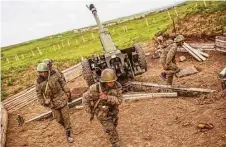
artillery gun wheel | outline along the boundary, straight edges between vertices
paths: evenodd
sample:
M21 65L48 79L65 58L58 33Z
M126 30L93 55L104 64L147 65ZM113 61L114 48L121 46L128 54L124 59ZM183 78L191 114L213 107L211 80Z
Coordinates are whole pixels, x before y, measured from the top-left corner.
M140 45L136 45L138 44L134 45L135 49L136 53L137 51L138 57L138 62L142 69L146 69L144 70L147 71L147 64L145 54L143 50Z
M88 61L89 60L85 58L85 60L84 58L81 62L82 66L82 72L83 76L86 81L87 85L90 86L95 83L94 79L92 75L93 75L92 71L90 67L90 65Z

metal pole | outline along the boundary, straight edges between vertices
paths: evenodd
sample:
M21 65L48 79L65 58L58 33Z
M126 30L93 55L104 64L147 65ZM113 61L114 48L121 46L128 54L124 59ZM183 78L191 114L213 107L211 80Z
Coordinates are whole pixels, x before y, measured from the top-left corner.
M146 23L146 26L150 26L149 25L147 18L145 19Z
M78 46L79 43L77 39L76 38L76 43Z
M85 39L82 35L82 39L84 43L85 41Z
M206 3L206 2L207 1L203 0L205 7L207 6Z
M174 10L178 18L178 16L179 16L177 12L176 7L174 7Z
M7 62L10 63L8 58L6 58Z
M172 22L172 19L169 11L167 11L169 17Z
M32 56L35 56L34 52L32 51L34 50L31 50L32 54Z
M37 48L38 50L40 55L42 55L42 53L40 49L39 48L38 46Z

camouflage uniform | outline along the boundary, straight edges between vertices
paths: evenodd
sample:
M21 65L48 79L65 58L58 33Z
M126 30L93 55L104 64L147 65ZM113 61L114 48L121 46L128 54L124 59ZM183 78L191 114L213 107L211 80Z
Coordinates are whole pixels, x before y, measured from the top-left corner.
M44 58L43 63L46 63L48 66L49 70L53 70L59 73L60 75L61 73L61 77L66 81L66 80L63 73L57 68L54 68L53 65L53 60L51 59L45 59Z
M107 100L100 100L100 101L95 110L94 113L102 125L104 129L104 130L108 135L110 139L110 141L112 145L119 142L119 137L116 128L118 124L118 114L119 110L118 106L121 104L122 100L122 91L120 83L116 82L114 86L115 87L109 88L105 87L104 89L103 83L98 83L91 85L87 92L83 94L83 104L85 108L88 113L92 114L93 109L99 98L100 94L100 90L99 86L101 86L101 91L105 93L107 96Z
M66 93L70 93L70 89L66 86L66 83L62 77L59 73L53 70L51 70L49 79L45 78L41 76L38 76L36 83L36 91L39 102L43 105L48 107L52 109L52 112L55 119L56 117L57 122L64 126L65 130L70 130L71 128L70 124L69 109L67 104L68 100ZM48 82L48 86L47 86L47 82ZM46 90L46 85L47 87L47 89Z
M171 44L166 48L162 51L162 53L160 57L160 61L166 74L166 82L168 85L172 85L173 79L174 74L180 71L179 70L179 69L176 64L175 56L177 51L177 47L178 47L176 43L173 43Z
M59 73L60 75L61 73L61 76L66 83L66 79L63 73L57 68L52 67L51 70L53 70Z
M159 58L160 57L162 52L164 51L162 50L168 46L173 43L173 40L169 39L164 42L163 41L161 42L160 43L155 50L153 57L154 58Z

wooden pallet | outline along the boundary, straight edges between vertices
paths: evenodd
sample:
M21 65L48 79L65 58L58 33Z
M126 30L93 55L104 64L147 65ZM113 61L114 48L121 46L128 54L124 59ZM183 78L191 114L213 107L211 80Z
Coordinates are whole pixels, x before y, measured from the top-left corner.
M226 53L226 37L224 36L216 36L215 42L216 46L216 50L221 52Z

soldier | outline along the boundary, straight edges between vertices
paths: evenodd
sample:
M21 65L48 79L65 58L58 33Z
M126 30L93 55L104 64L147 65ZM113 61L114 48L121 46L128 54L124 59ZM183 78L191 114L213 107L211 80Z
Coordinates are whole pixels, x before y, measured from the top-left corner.
M104 129L104 131L108 134L112 147L120 147L119 140L118 132L117 132L116 128L118 124L118 119L119 105L121 104L122 100L122 86L116 81L117 77L112 69L106 69L102 71L101 76L100 82L91 85L87 92L83 94L83 105L84 105L87 112L91 114L91 116L90 120L94 119L94 114L95 114L97 118L102 125Z
M44 58L43 63L46 63L49 69L49 70L53 70L60 73L64 80L66 81L66 80L63 73L59 70L56 68L54 68L52 64L53 64L53 60L51 59L45 59Z
M226 89L226 66L220 73L219 75L222 81L221 83L222 87L222 90Z
M173 80L173 76L178 72L181 70L177 67L175 57L177 51L177 47L180 46L182 46L184 41L184 37L181 35L179 35L175 38L174 43L170 44L167 48L163 49L163 51L160 58L160 61L162 65L165 72L161 73L161 77L165 80L167 85L172 85Z
M173 41L173 40L170 39L166 40L162 37L164 36L158 36L157 39L155 39L158 44L157 48L156 48L154 53L153 58L156 59L160 57L163 50L165 48L174 42Z
M45 63L41 63L37 65L37 70L39 74L35 84L36 86L36 90L37 96L39 101L43 106L51 108L54 117L57 121L60 124L65 128L67 140L69 143L73 142L73 139L70 134L71 134L70 118L69 113L69 108L67 104L68 100L72 99L71 98L71 94L70 89L66 86L66 82L63 79L61 75L57 72L53 70L48 70L48 68L46 64Z

